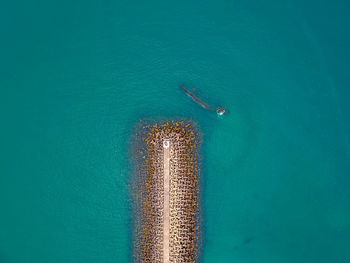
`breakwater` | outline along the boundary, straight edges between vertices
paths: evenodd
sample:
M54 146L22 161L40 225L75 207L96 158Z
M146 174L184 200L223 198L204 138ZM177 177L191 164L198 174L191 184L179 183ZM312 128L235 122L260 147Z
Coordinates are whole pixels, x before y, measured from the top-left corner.
M199 160L198 150L199 138L198 131L190 121L171 121L157 124L144 123L140 128L136 136L136 145L134 150L136 167L135 171L133 193L135 202L134 211L135 226L134 237L134 249L133 254L135 262L197 262L199 257L200 238L199 178Z

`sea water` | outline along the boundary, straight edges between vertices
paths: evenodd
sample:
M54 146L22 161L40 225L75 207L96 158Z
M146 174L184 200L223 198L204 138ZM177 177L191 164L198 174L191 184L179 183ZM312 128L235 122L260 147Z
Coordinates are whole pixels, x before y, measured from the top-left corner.
M350 159L349 70L349 5L347 1L231 1L227 0L209 1L39 1L4 1L0 10L0 114L1 118L0 141L0 263L37 262L64 263L95 262L130 262L132 251L129 181L131 168L129 149L135 125L140 119L190 118L198 124L203 136L202 153L203 262L265 262L272 263L349 262L350 224ZM195 104L179 88L180 83L214 107L225 106L230 113L220 118Z

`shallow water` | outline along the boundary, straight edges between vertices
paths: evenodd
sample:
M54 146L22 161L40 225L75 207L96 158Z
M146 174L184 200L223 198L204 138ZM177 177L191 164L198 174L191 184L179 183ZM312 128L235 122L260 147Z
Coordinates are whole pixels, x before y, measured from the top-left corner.
M131 250L130 208L128 197L129 163L128 148L134 125L139 119L190 118L197 122L203 134L203 203L205 228L202 262L350 262L348 246L350 242L349 177L350 138L349 75L349 6L348 2L290 1L204 1L199 2L179 1L174 2L154 1L136 4L129 1L103 1L97 2L43 1L4 4L0 11L1 32L0 71L1 160L0 173L0 262L129 262ZM196 105L178 88L181 82L213 106L224 105L231 113L221 119Z

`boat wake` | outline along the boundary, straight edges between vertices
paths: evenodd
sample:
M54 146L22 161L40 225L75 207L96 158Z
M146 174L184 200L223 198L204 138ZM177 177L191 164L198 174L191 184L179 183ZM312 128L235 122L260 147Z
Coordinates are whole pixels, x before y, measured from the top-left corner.
M180 89L184 91L190 98L202 107L210 111L216 111L216 113L220 116L224 115L224 114L228 113L226 109L222 107L219 107L216 109L205 102L198 97L192 92L188 90L182 85L180 85Z

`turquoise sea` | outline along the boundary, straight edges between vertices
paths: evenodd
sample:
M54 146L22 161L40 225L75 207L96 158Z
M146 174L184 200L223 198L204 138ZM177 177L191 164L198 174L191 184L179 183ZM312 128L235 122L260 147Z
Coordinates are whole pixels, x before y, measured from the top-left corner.
M153 1L102 0L98 1L13 1L3 0L0 11L0 263L117 263L130 262L132 252L130 203L128 190L131 166L128 152L135 124L143 118L190 118L197 122L203 135L202 154L204 240L202 258L203 263L343 263L350 262L350 50L350 5L348 1L255 0ZM178 87L182 83L212 105L228 107L230 114L221 119L192 102Z

